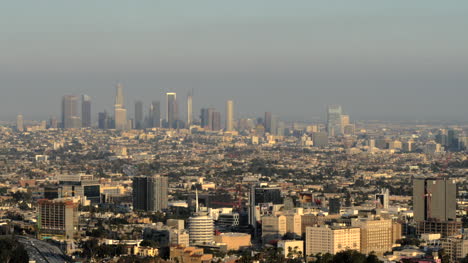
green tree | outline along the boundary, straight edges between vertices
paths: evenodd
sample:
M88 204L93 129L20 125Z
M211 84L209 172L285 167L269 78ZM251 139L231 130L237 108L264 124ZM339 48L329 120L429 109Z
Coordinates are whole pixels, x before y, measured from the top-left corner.
M468 263L468 253L461 261L461 263Z
M4 237L0 238L0 262L11 263L18 263L29 262L29 258L27 252L22 244L18 242L18 241L11 237Z

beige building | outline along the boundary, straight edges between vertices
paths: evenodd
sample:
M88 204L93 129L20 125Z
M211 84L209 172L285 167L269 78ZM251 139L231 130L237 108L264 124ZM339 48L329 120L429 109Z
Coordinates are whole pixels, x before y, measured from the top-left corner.
M282 252L285 258L298 258L296 257L304 256L304 241L300 240L280 240L277 245L278 248L282 248Z
M273 240L277 240L282 238L287 232L286 216L282 215L267 215L261 217L262 223L262 239L264 244L269 242Z
M457 262L457 260L461 260L462 259L467 255L468 255L468 236L462 237L464 236L460 235L441 239L441 245L447 255L451 256L450 257L451 262Z
M222 233L222 234L214 236L214 241L217 243L223 243L227 245L227 250L238 250L252 246L251 245L251 237L249 234L241 233Z
M361 253L368 254L373 252L377 255L382 255L386 252L392 250L393 242L393 229L392 224L393 224L391 219L380 219L360 218L352 221L352 226L361 228L361 241L360 245L361 249Z
M213 256L212 254L204 254L204 252L202 248L191 247L175 246L177 247L171 247L170 250L170 259L172 262L195 263L211 263Z
M78 235L78 224L79 214L78 207L79 203L76 199L68 198L63 198L59 199L49 200L43 199L38 201L38 217L37 221L38 225L38 239L45 239L54 238L62 240L73 239Z
M300 238L302 234L301 227L301 215L300 215L296 213L294 214L287 214L285 215L286 219L286 230L288 234L293 234L295 238Z
M306 227L306 256L314 255L318 253L326 254L325 253L335 254L341 251L348 250L360 250L360 238L361 232L359 228L355 227L331 227L327 225L322 226L318 226Z

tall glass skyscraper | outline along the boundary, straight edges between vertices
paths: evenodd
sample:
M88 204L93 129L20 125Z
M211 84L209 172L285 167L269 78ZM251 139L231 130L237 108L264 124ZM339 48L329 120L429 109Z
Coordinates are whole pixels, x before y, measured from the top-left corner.
M342 109L340 105L329 105L327 111L327 131L329 136L335 136L343 134L342 129Z
M81 122L78 111L78 97L73 95L65 95L62 100L62 128L68 129L69 128L80 128L81 124Z
M82 101L81 103L82 107L81 112L82 112L81 116L82 122L82 127L91 127L91 100L90 96L86 95L82 95Z
M143 127L143 103L142 101L139 101L135 102L135 110L134 114L135 126L136 129L142 129Z
M167 108L166 115L167 127L170 128L177 128L177 123L179 119L178 116L178 110L176 97L176 93L167 93L166 96L166 100Z
M225 127L226 131L233 131L234 129L233 124L234 112L233 114L234 108L234 104L232 100L228 100L226 104L226 125Z
M116 93L114 109L115 129L122 130L128 129L127 128L127 113L125 108L124 107L124 103L123 88L121 84L117 84L116 89Z

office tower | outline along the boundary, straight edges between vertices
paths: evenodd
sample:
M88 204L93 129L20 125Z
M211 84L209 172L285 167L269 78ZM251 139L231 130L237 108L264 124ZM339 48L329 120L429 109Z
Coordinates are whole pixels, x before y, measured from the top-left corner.
M233 118L234 110L234 104L232 100L228 100L226 103L226 123L225 127L226 131L233 131L234 129L234 124Z
M178 109L176 97L176 93L166 93L166 104L167 108L166 113L166 117L167 127L170 128L177 128L178 116Z
M265 130L265 132L270 133L271 133L272 127L272 113L270 112L265 112L265 117L263 121Z
M221 116L219 112L216 112L214 108L202 108L201 111L201 127L207 130L220 130L221 128Z
M262 240L263 244L266 244L272 241L277 240L281 240L283 236L287 233L287 221L285 216L283 215L265 215L261 217L262 225Z
M252 225L255 231L257 223L256 212L256 206L255 193L256 185L252 184L254 185L250 185L249 192L249 196L248 194L249 200L248 212L249 218L249 225Z
M317 147L324 147L328 146L328 135L324 132L316 132L312 134L313 145Z
M389 207L389 199L390 193L389 189L382 189L381 193L375 195L375 198L376 208L388 209Z
M329 105L327 111L327 131L329 136L334 136L341 135L342 133L342 125L341 127L342 121L342 109L340 105Z
M192 125L193 121L193 107L192 103L193 98L192 96L192 92L189 92L188 96L187 97L187 127L190 127Z
M160 102L158 101L153 101L150 106L148 122L148 126L154 128L160 128L161 126L161 119Z
M280 136L284 136L286 127L285 123L282 121L278 121L277 124L277 130L276 135Z
M143 121L143 102L141 101L136 101L135 104L134 121L136 130L137 129L142 129L144 128Z
M102 112L99 112L98 115L98 128L101 129L108 129L112 128L112 122L109 115L106 111Z
M415 221L433 220L444 221L456 221L456 193L457 189L455 181L443 178L420 178L414 179L413 188L413 203L414 217Z
M168 178L160 175L153 176L138 176L133 178L133 207L135 211L153 211L151 212L161 211L167 208L168 204Z
M346 250L353 250L360 251L360 238L361 232L359 228L355 227L330 226L326 225L323 225L321 226L310 226L306 227L306 235L305 239L306 247L306 256L315 255L318 253L324 254L329 253L333 255Z
M200 120L201 118L201 127L205 129L210 129L211 125L212 115L213 109L206 108L202 108L201 111Z
M19 132L23 132L24 130L24 123L23 116L24 115L21 114L17 115L16 124L16 130Z
M49 127L54 129L58 128L58 122L56 117L52 116L53 117L50 117L49 123Z
M263 203L283 204L283 199L281 195L281 188L277 187L256 187L255 190L255 205L257 205Z
M94 204L100 203L100 184L98 180L94 179L94 175L80 174L73 174L71 175L59 175L57 179L58 179L59 183L59 192L61 197L80 197L82 201L87 200Z
M382 219L362 218L352 220L352 227L359 227L361 235L360 240L361 240L360 245L361 253L368 254L372 252L376 253L376 255L382 256L385 252L392 251L393 242L392 225L392 219Z
M341 212L341 198L330 198L329 201L329 214L340 214Z
M77 96L69 95L65 95L62 100L62 128L68 129L69 128L80 128L81 124L81 122L80 118L78 114L78 98Z
M49 200L43 199L38 201L38 218L37 222L38 226L38 239L49 239L53 238L61 240L66 240L75 238L78 234L78 225L79 213L78 209L79 203L73 199L69 198L63 198L59 199Z
M82 100L81 105L82 110L81 113L82 127L91 127L91 100L90 96L86 95L82 95Z
M416 230L416 234L431 233L440 233L444 237L457 233L461 226L461 222L457 222L456 217L456 194L457 188L454 180L452 180L445 178L420 178L414 179L413 186L413 203L414 219L417 225Z
M221 130L221 113L216 111L214 111L212 115L212 120L211 125L212 123L211 130L213 131L217 131Z
M286 231L288 235L294 239L300 239L302 234L301 229L301 223L302 225L301 219L301 215L294 211L285 214L286 220Z
M123 86L121 84L117 84L116 89L116 94L114 108L114 116L115 126L114 128L118 130L123 130L127 129L127 112L124 106Z

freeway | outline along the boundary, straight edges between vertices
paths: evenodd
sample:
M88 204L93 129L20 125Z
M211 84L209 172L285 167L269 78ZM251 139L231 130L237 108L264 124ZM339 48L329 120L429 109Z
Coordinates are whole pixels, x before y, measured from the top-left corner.
M44 241L38 240L33 238L22 236L18 236L18 241L24 245L27 252L30 258L30 260L34 260L39 263L57 263L70 262L68 259L59 248Z

